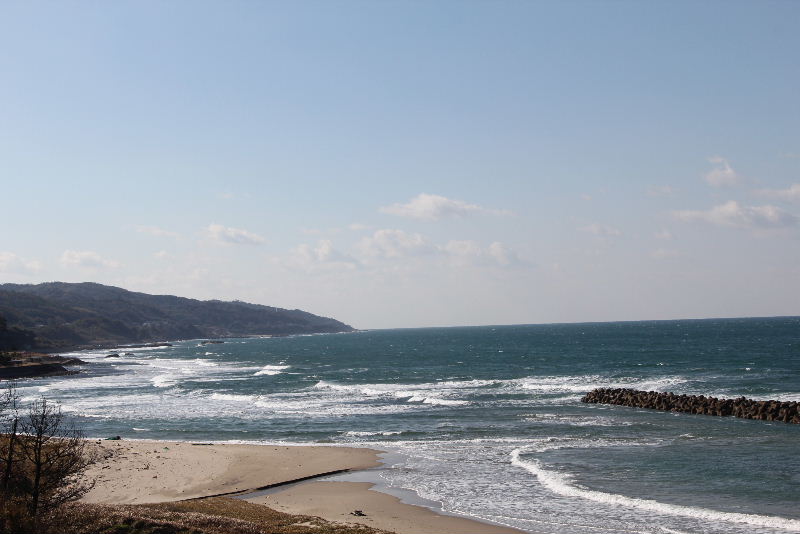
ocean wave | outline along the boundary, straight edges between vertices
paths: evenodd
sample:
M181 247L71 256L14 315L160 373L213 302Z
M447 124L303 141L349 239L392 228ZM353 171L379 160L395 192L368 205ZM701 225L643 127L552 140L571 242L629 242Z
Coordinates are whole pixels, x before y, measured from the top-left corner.
M379 436L385 436L398 435L402 433L401 431L348 431L343 433L344 436L356 437Z
M275 375L279 374L284 370L291 367L288 365L266 365L254 374L254 376L267 375Z
M149 379L156 388L162 388L171 387L177 385L178 381L174 375L168 374L160 374Z
M632 421L628 421L617 418L598 416L581 416L550 414L533 414L524 416L523 420L543 424L560 424L581 427L607 427L630 426L637 424Z
M629 507L650 512L687 517L718 523L722 521L740 523L761 527L777 528L794 532L800 532L800 521L781 517L718 511L681 505L665 503L653 500L630 497L588 489L575 484L571 482L569 475L545 469L539 460L524 460L519 456L527 451L524 447L511 451L511 464L524 469L534 475L542 485L554 493L564 496L584 499L608 505ZM541 448L535 448L536 452L541 452Z
M436 405L449 406L453 406L464 405L469 404L469 401L461 400L448 399L444 399L433 397L417 396L413 396L406 401L409 402L420 402L424 404Z
M404 397L417 395L422 391L463 391L479 394L489 389L499 389L505 392L534 393L549 395L582 393L598 387L632 387L645 390L664 390L674 386L686 383L688 378L680 376L670 376L651 379L643 379L639 377L620 377L610 378L599 375L555 376L532 376L515 379L506 379L484 380L479 379L465 380L447 380L419 383L383 383L343 384L320 380L311 388L313 389L369 396L391 396Z
M417 403L442 406L456 406L470 404L468 400L449 397L458 397L461 389L453 384L461 384L465 382L445 382L414 384L371 384L345 385L322 381L320 381L312 388L318 390L327 390L341 395L353 397L365 397L378 399L383 398L388 400L403 399L408 403Z
M509 382L513 385L517 385L524 390L548 394L556 393L587 392L598 387L617 388L631 387L642 390L663 390L687 382L687 378L680 376L670 376L651 379L643 379L639 377L619 377L611 378L600 375L579 375L577 376L551 376L529 377Z
M213 393L210 398L213 400L218 400L238 402L256 402L259 397L255 395L230 394L218 393Z

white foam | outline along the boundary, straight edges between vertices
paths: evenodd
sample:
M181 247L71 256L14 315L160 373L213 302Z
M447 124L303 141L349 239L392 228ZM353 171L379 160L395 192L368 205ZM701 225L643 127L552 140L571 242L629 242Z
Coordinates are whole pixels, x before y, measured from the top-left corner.
M229 394L217 393L213 393L210 398L213 400L218 400L238 402L254 402L259 398L254 395Z
M152 377L150 380L155 387L162 388L170 387L176 385L178 381L174 375L168 374L162 374Z
M449 406L453 406L469 404L469 401L461 400L444 399L432 397L418 396L413 396L406 402L420 402L424 404L436 405Z
M514 449L511 454L511 461L513 465L520 467L535 475L541 484L551 491L559 495L584 499L613 506L624 506L652 512L694 518L714 522L726 521L746 524L759 527L778 528L794 532L800 532L800 520L791 519L772 516L726 512L666 503L653 500L635 498L583 488L572 483L568 475L544 469L538 460L521 460L520 455L526 449ZM537 451L542 450L537 447Z
M287 365L266 365L260 370L254 374L254 376L267 375L275 375L279 374L284 370L291 367Z
M398 435L402 433L399 431L348 431L343 434L346 436L358 437L375 436L385 436Z

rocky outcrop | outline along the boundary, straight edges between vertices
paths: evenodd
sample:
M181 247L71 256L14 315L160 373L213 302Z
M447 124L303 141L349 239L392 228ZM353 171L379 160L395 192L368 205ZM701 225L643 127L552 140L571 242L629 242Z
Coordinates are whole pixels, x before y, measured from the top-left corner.
M800 424L800 404L796 402L786 402L773 400L761 401L741 397L733 399L723 399L698 395L679 395L668 393L620 388L597 388L582 397L581 402L619 405L676 412L720 416L733 416L742 418Z
M16 366L0 367L0 380L9 379L31 378L38 377L77 374L77 371L71 371L59 364L49 363L43 363L41 364L36 364Z

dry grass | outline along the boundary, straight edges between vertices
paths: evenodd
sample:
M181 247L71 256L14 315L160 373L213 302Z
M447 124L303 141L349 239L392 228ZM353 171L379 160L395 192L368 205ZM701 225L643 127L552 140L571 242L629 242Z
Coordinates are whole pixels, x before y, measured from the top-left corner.
M63 516L57 520L58 532L65 534L321 534L387 534L386 532L362 525L333 523L311 516L285 514L264 506L230 498L210 498L182 502L147 505L97 505L78 503L65 507Z

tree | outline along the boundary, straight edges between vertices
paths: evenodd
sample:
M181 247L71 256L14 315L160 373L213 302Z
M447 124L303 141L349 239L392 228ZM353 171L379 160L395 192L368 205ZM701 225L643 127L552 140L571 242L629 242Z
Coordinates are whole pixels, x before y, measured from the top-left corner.
M20 421L21 436L19 438L20 453L27 466L19 480L20 489L31 517L36 521L40 514L50 511L69 501L77 500L95 485L79 477L93 461L93 457L87 449L87 444L81 432L70 422L65 419L59 405L48 401L43 397L30 404L27 414Z
M14 463L20 460L15 455L17 446L18 430L19 421L18 410L19 397L16 391L15 385L12 381L0 399L0 419L5 436L5 449L0 459L4 463L2 473L0 488L3 504L5 502L10 493Z

